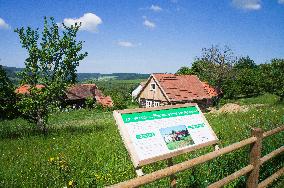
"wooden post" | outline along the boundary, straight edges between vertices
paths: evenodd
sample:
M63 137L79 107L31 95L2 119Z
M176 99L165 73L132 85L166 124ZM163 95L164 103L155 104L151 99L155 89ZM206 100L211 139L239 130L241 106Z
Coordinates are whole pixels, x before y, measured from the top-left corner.
M263 132L261 128L253 128L251 132L252 136L257 138L257 140L253 143L251 144L250 153L250 164L254 167L252 171L249 173L248 178L246 183L247 187L248 188L256 188L258 187L258 183L260 164L261 152L262 144Z
M176 188L176 182L177 184L176 177L173 173L173 175L170 175L170 184L171 188ZM168 167L173 166L173 162L172 158L170 158L166 161L168 161Z

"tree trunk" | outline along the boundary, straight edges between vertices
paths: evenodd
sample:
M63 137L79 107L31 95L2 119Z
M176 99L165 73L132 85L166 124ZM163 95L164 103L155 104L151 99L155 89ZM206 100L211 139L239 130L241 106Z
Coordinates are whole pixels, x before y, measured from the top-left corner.
M47 128L43 117L39 114L38 113L37 120L36 124L40 131L45 135L47 134Z

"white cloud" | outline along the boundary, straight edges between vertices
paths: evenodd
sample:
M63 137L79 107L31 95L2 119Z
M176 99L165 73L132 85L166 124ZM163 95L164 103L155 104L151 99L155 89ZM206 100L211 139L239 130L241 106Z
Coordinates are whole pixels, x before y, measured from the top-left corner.
M238 8L246 10L260 10L261 8L261 0L232 0L233 5Z
M63 22L66 26L70 26L75 24L76 23L80 23L81 21L81 25L80 30L82 30L92 32L96 32L97 30L97 26L100 24L102 24L102 22L101 18L96 15L92 13L85 13L82 17L78 18L65 18L63 21Z
M0 29L8 29L11 27L3 20L5 19L0 18Z
M156 26L157 25L153 22L149 20L148 20L146 16L143 16L144 21L143 24L145 26L151 29L155 28Z
M284 0L278 0L279 5L280 4L284 4Z
M151 7L149 9L155 12L159 12L163 10L160 6L156 5L151 5Z
M126 41L118 41L117 44L118 45L122 47L131 48L131 47L135 47L135 46L132 42Z

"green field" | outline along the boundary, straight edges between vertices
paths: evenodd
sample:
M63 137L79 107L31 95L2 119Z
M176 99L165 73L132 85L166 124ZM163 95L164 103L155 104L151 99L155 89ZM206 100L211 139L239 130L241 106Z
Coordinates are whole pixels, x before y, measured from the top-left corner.
M131 162L118 131L111 112L101 112L93 110L79 110L75 111L58 113L51 116L48 135L44 136L35 131L32 125L21 119L0 122L0 187L64 187L68 183L82 187L101 187L130 179L135 177L135 170ZM254 108L247 112L228 114L206 114L207 119L220 140L223 147L250 136L250 129L253 127L260 127L267 131L283 124L284 118L284 104L279 104L273 95L266 95L258 98L251 99L247 99L248 103L260 103L263 99L266 106L259 106ZM209 184L218 180L247 165L248 163L248 153L249 147L245 147L230 154L226 154L216 159L181 173L177 174L178 180L178 187L205 187ZM284 153L265 164L261 169L260 181L267 177L284 165ZM283 141L284 133L280 133L265 140L263 144L263 155L283 145ZM174 162L177 163L190 158L196 157L213 150L211 146L197 151L174 158ZM157 163L143 167L143 172L148 173L166 167L166 161L162 161ZM146 186L148 187L168 187L169 178L166 178ZM244 187L245 177L241 177L227 186L230 187ZM284 183L284 177L275 183L272 187L283 187ZM241 100L241 103L245 104L247 100Z

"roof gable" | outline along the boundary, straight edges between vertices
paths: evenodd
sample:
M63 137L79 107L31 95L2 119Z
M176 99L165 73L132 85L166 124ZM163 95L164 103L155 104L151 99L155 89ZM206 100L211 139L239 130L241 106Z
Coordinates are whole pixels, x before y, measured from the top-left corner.
M156 84L158 87L158 88L161 92L161 93L168 102L170 102L169 98L168 97L165 93L163 89L159 83L156 79L152 73L145 83L143 87L138 94L136 98L139 98L143 92L147 87L150 83L152 79L153 79L153 80Z

